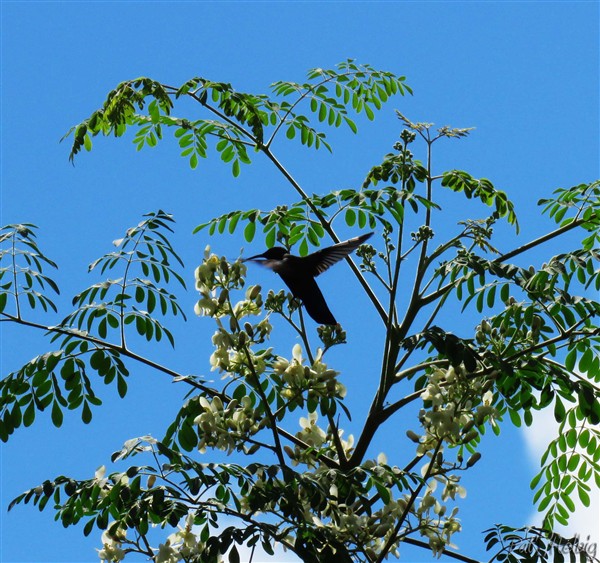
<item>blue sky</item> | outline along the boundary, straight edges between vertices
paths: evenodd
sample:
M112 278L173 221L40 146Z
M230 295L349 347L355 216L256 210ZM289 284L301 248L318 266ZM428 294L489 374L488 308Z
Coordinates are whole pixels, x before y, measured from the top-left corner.
M217 252L235 258L241 249L261 248L257 240L250 248L240 235L209 240L206 234L190 235L194 226L230 208L270 207L295 199L281 178L260 158L235 181L215 157L191 171L172 142L138 154L127 139L96 139L93 153L81 155L73 168L68 162L68 144L57 142L68 129L100 105L106 93L120 81L144 75L175 85L197 75L228 82L243 91L265 92L276 79L301 81L309 67L329 67L349 57L406 76L415 96L391 100L370 124L359 119L359 136L332 130L333 156L281 141L275 150L308 193L359 186L367 170L391 149L402 127L393 114L396 107L413 120L476 128L469 139L439 144L434 157L438 171L456 168L489 178L516 202L525 242L550 228L534 209L535 202L555 188L598 179L598 27L599 3L595 2L1 2L1 223L31 222L40 226L39 244L60 266L61 314L67 315L71 296L100 279L86 273L88 263L111 249L111 243L146 212L162 208L174 214L178 224L174 243L184 258L189 281L208 241ZM88 479L127 438L149 433L160 437L185 392L161 375L131 365L130 394L120 401L112 388L101 389L105 407L96 410L91 425L83 426L77 414L67 415L60 431L51 426L49 416L40 416L33 428L18 430L1 449L0 560L7 562L95 562L100 535L84 538L80 529L65 529L54 523L51 513L20 506L7 515L6 504L21 491L60 473ZM548 425L544 423L533 436L505 427L500 438L486 437L482 460L465 480L468 495L459 507L465 531L457 538L461 553L484 558L481 530L498 522L521 526L531 521L529 481L536 469L534 441ZM344 374L355 418L347 431L356 433L365 408L380 334L367 328L374 319L353 283L336 292L345 265L325 275L319 283L350 337L344 351L333 350L328 362ZM193 315L194 292L190 290L181 302L190 314L186 326L172 325L178 341L177 350L146 348L147 354L183 372L209 373L209 338L215 326ZM4 375L51 348L41 335L2 324L1 371ZM441 231L452 228L467 208L453 204L438 217ZM277 341L281 355L290 354L295 339L283 330ZM279 288L278 280L257 269L250 272L263 286ZM477 319L464 317L452 329L469 334ZM407 550L403 561L429 561L429 555ZM394 459L388 435L374 446ZM356 300L359 314L351 318L343 306ZM536 256L527 256L524 263L537 263ZM510 247L509 231L501 242ZM63 317L48 318L49 325Z

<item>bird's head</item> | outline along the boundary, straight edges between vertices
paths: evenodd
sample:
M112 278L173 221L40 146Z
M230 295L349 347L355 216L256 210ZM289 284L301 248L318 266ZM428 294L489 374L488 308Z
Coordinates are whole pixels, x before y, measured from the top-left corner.
M282 260L288 252L285 248L281 247L272 247L261 254L250 257L243 260L245 262L250 261L254 261L259 263L263 263L267 261L274 260Z

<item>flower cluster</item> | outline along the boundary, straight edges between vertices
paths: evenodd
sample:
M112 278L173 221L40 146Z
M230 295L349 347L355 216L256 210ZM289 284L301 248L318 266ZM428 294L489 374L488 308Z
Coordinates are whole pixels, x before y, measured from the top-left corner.
M263 373L266 368L266 360L270 355L269 349L256 353L250 348L251 344L264 342L270 333L272 328L267 318L255 324L245 323L245 328L232 333L227 331L222 327L214 333L212 339L215 349L210 358L211 369L224 373L224 378L234 373L245 375L251 373L255 376Z
M262 302L260 295L260 289L255 290L257 295L252 299L248 299L238 302L234 307L230 300L230 291L244 287L244 278L246 271L246 266L240 261L229 263L224 257L220 258L214 254L210 254L210 247L206 246L203 263L195 269L196 290L200 293L200 298L195 307L196 314L218 318L233 314L237 316L243 316L260 313Z
M160 543L158 548L153 549L155 553L153 559L154 563L177 563L182 560L186 561L195 560L202 556L205 546L199 539L192 529L194 522L194 516L191 512L186 518L184 526L179 526L178 531L168 536L164 543ZM125 531L118 527L115 532L110 533L106 530L102 535L103 548L98 551L98 556L103 563L117 563L123 560L126 552L120 547L125 540Z
M326 527L334 533L336 539L349 544L356 544L365 549L371 560L375 560L384 548L390 548L390 553L399 558L399 546L404 538L418 530L427 540L434 554L438 555L446 546L450 545L452 535L462 528L456 516L458 509L454 508L448 516L445 507L438 502L433 495L436 486L428 488L417 504L405 490L405 472L399 468L387 466L385 456L381 453L377 460L369 460L350 474L319 465L310 476L313 481L318 483L318 489L326 499L320 512L307 508L306 517L317 527ZM316 420L313 416L311 421L305 421L302 438L317 445L325 440L325 434L316 427ZM366 496L353 494L358 490L376 489L375 503L366 500ZM415 517L415 521L407 519L411 515ZM399 521L404 523L398 528ZM462 494L457 490L453 494ZM357 478L359 482L352 483Z
M458 465L444 460L444 445L461 448L477 440L480 434L477 428L487 421L494 425L499 412L493 407L493 393L482 379L469 377L463 365L446 369L435 368L429 375L427 384L421 395L424 405L418 416L424 431L421 435L409 429L407 436L417 444L416 455L430 459L421 468L421 475L428 479L424 494L417 499L410 512L418 519L418 525L422 535L426 537L434 555L440 555L444 548L451 545L451 536L462 528L456 516L459 507L454 508L446 518L447 506L443 503L466 497L466 491L460 484L460 477L450 472L454 469L462 468L462 453L457 454ZM466 462L467 468L475 464L481 456L476 451ZM442 488L436 497L438 485Z
M317 423L318 417L316 412L308 413L308 417L301 417L299 422L302 430L295 435L308 447L302 447L296 443L293 449L289 446L284 446L284 449L292 461L293 466L303 463L311 467L319 467L318 461L319 455L326 455L336 460L338 456L338 450L334 442L334 437L329 426L326 433ZM354 437L350 434L347 440L343 439L343 430L339 429L336 442L343 451L345 457L348 458L352 451L354 443Z
M307 391L308 399L316 399L324 397L333 397L344 398L347 388L336 379L337 372L329 368L322 360L322 352L320 348L311 366L305 366L300 345L296 344L293 348L291 361L281 357L277 358L273 365L274 373L280 376L282 382L280 393L284 399L301 401L302 394Z
M170 535L164 544L160 544L155 559L155 563L176 563L181 560L188 561L200 556L205 546L192 531L192 527L194 522L194 515L191 513L187 516L184 527L179 526L178 531Z
M200 452L204 453L208 447L224 450L228 453L248 447L248 440L266 426L268 421L253 406L251 396L245 396L239 401L233 399L225 406L219 397L215 396L210 400L201 396L199 400L204 412L195 418L194 423L199 427L201 438L198 448Z
M414 431L408 436L419 443L417 453L421 455L434 449L441 439L452 447L471 441L477 434L473 427L479 426L488 420L494 425L499 412L492 406L493 394L480 378L468 378L466 370L461 366L445 369L434 369L430 375L428 383L421 397L428 407L420 410L419 419L426 432L416 441Z
M116 533L110 533L106 529L102 535L102 549L97 550L99 559L104 563L117 563L123 560L125 556L125 552L122 548L122 543L125 538L125 531L118 527Z

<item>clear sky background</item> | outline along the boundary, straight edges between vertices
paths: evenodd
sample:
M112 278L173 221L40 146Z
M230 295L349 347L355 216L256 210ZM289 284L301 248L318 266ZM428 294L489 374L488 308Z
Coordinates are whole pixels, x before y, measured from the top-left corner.
M260 158L235 181L215 157L191 171L172 141L138 154L129 140L96 139L92 153L80 155L74 168L67 162L69 144L58 142L67 129L90 114L118 82L143 75L176 85L196 75L231 83L242 91L263 92L276 80L302 81L309 67L329 67L349 57L406 76L415 96L390 100L372 123L359 120L359 136L346 131L330 131L335 154L316 152L282 140L275 151L308 193L359 186L367 171L392 147L402 127L393 114L396 107L413 120L476 128L469 139L439 144L434 155L436 171L458 168L490 179L516 202L525 242L550 229L550 222L538 214L534 203L555 189L598 179L598 37L599 2L1 2L1 26L1 223L31 222L40 226L39 245L61 267L55 277L61 285L60 315L45 320L53 325L69 312L70 297L101 278L87 274L87 264L111 249L111 243L146 212L162 208L176 215L178 231L173 241L185 260L188 285L208 241L216 252L235 258L241 249L260 252L262 243L245 244L241 233L209 240L206 234L190 235L194 226L229 209L266 208L296 200L282 179ZM6 505L21 491L60 474L89 479L110 457L126 439L150 433L160 438L186 392L166 378L131 364L130 394L120 401L113 388L97 388L105 402L86 427L77 413L68 414L60 431L52 427L49 416L40 415L31 429L19 429L0 450L0 562L94 562L100 534L84 538L80 528L62 529L50 513L23 506L7 514ZM461 553L485 559L481 531L497 523L524 525L535 521L528 484L538 467L541 448L552 436L552 421L538 416L534 430L523 431L504 426L501 436L485 435L482 461L463 478L469 496L459 504L464 531L456 537ZM332 350L328 363L342 372L354 418L347 431L356 435L373 391L380 334L355 282L339 283L349 273L342 264L319 281L332 309L349 333L349 345ZM176 352L155 345L141 351L182 372L209 373L210 336L215 325L193 315L194 292L190 289L181 302L190 319L185 326L170 322L178 342ZM1 374L16 370L30 358L53 348L41 335L2 323ZM390 461L401 464L409 444L392 424L370 454L386 451ZM484 211L455 203L436 216L438 230L450 232L466 211L480 217ZM598 529L598 502L591 511L579 511L568 533L588 534ZM445 327L469 336L478 319L468 315L446 319ZM279 279L255 268L249 274L265 287L281 288ZM284 330L277 337L278 353L290 356L295 337ZM538 264L559 248L550 248L523 258L525 264ZM429 554L407 549L402 561L430 561ZM510 249L508 230L498 246ZM402 427L418 427L413 418Z

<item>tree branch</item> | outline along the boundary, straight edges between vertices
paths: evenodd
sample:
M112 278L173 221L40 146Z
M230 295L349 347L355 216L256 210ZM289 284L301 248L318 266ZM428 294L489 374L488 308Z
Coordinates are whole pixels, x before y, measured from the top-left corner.
M198 389L212 397L218 396L229 402L231 398L216 390L177 372L173 370L137 354L128 349L115 344L104 341L95 337L58 326L48 326L18 318L5 312L0 313L5 318L0 320L6 322L11 322L52 333L78 338L122 355L172 377L175 382L182 381L193 387ZM310 448L306 443L289 432L277 426L277 432L290 442L304 449ZM321 455L319 459L326 465L331 468L338 468L339 464L334 460L327 456Z
M460 554L456 552L447 549L443 549L442 552L445 555L452 558L465 563L481 563L480 561ZM405 543L417 546L426 549L431 550L430 546L425 542L418 540L410 538L404 538L402 541Z
M527 243L492 260L493 263L500 263L508 259L523 253L535 247L561 235L589 221L589 219L578 219L568 224ZM465 275L463 277L447 284L443 287L422 298L423 305L426 305L434 301L465 279Z

